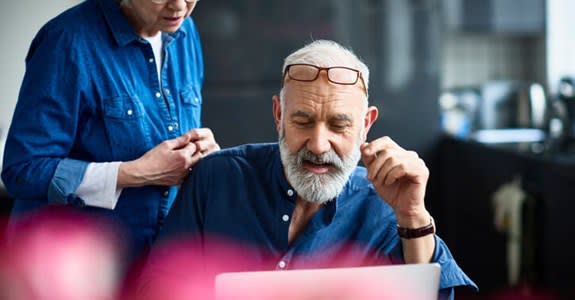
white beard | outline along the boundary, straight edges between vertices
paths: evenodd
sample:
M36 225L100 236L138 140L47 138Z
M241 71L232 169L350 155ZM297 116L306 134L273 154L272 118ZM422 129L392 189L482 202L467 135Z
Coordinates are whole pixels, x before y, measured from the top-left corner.
M340 158L333 149L328 152L317 155L308 150L304 147L296 153L290 153L282 131L280 131L279 143L281 159L286 173L287 179L299 195L305 200L312 203L322 204L335 198L342 191L350 176L356 167L361 156L360 149L360 138L351 153L346 157ZM315 174L306 170L303 166L303 161L308 161L319 164L326 163L331 164L331 170L324 174Z

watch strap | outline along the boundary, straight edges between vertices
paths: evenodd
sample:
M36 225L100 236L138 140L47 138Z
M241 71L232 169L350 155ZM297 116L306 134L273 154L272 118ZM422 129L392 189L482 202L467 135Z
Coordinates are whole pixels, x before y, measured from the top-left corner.
M422 237L431 234L433 234L435 231L434 221L432 217L430 217L430 222L428 225L418 228L413 229L397 226L397 230L398 234L401 238L408 239L410 239Z

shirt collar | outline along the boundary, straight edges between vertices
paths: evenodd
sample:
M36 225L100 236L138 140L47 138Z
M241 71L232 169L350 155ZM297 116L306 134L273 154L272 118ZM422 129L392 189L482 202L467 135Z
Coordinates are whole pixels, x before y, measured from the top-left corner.
M140 38L133 30L126 16L122 12L118 2L114 0L98 0L100 8L106 20L107 25L118 45L125 46L133 41L140 40ZM186 31L183 26L173 33L166 33L169 37L168 41L186 35Z

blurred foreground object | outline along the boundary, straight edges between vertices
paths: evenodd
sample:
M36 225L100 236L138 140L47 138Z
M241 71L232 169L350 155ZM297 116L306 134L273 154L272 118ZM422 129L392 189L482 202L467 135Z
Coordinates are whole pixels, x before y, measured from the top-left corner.
M136 274L137 278L129 278L130 283L134 280L135 284L125 287L120 299L127 300L158 300L163 299L178 300L191 299L206 300L213 299L214 293L214 280L217 275L228 270L239 271L253 268L258 269L263 266L253 263L252 250L246 247L241 247L230 241L215 238L206 240L212 248L209 252L205 252L200 244L193 240L184 239L167 242L154 249L147 258L147 265L140 274Z
M60 300L75 299L89 300L94 299L111 299L115 298L121 273L119 269L121 256L123 248L116 237L112 226L78 212L59 208L50 208L39 212L24 216L19 221L17 228L11 234L10 240L1 245L0 266L0 299L23 300L32 299L37 300L56 299Z

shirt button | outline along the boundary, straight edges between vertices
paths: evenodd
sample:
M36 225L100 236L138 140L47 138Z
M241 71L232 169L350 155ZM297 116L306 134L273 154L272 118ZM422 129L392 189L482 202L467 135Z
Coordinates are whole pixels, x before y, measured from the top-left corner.
M278 266L280 269L284 269L286 267L286 263L284 261L280 261L278 264Z
M197 97L195 97L194 100L195 103L199 103L199 98Z
M154 59L153 58L149 58L149 63L153 63L154 61Z
M167 127L168 131L171 131L169 132L173 131L174 127L173 129L173 125L172 127L171 125Z
M127 112L127 113L130 117L133 113L133 112L130 108Z
M170 92L170 90L168 89L164 89L165 94L169 94Z
M287 195L291 197L292 195L293 197L294 193L292 189L288 189L287 191Z
M158 98L162 97L161 96L161 93L160 92L156 92L155 96Z
M169 195L169 191L166 190L163 194L164 197L168 197Z
M286 214L285 213L282 217L282 220L285 222L289 221L289 216Z

